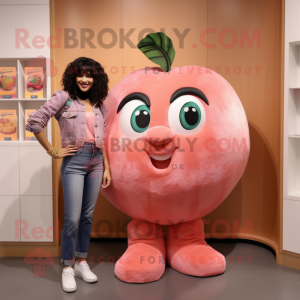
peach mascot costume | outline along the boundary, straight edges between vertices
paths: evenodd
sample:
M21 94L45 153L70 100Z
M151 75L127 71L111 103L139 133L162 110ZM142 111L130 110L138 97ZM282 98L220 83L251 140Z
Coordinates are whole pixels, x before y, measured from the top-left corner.
M175 53L171 39L161 32L149 34L136 45L149 59L161 66L161 68L145 68L132 72L120 81L110 92L106 100L108 111L106 122L106 145L111 168L112 183L109 188L102 190L102 194L117 208L133 218L128 225L128 248L115 265L115 274L122 282L143 283L157 280L164 274L166 261L173 269L186 274L202 277L220 274L225 271L226 263L224 256L208 245L204 239L204 225L201 218L215 209L231 192L243 174L248 160L250 148L249 130L245 112L238 96L233 88L223 77L211 70L200 66L187 66L171 68ZM160 225L168 225L167 235L165 240Z

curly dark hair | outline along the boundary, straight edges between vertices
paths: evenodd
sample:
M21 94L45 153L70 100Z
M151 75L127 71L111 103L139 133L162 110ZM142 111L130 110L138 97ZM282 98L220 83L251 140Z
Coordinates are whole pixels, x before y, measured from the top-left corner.
M64 86L63 90L68 92L71 98L73 99L78 97L77 90L76 77L83 73L90 72L94 80L93 85L90 90L90 95L89 99L92 105L98 103L99 108L100 106L108 95L108 84L109 80L107 75L104 71L104 69L100 63L90 58L83 57L79 57L73 61L68 64L61 80L61 84Z

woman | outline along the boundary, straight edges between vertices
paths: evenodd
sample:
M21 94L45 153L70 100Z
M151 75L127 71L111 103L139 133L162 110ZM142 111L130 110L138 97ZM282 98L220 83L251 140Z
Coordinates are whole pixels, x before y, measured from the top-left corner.
M104 147L106 106L103 102L108 93L108 78L102 66L97 62L89 58L81 57L76 59L67 66L61 81L64 88L54 93L52 98L42 106L28 118L26 130L34 133L37 139L50 155L56 159L63 158L61 169L61 174L64 197L64 207L65 211L61 245L61 262L66 266L62 273L62 287L65 292L74 292L77 288L74 276L82 278L85 282L95 282L99 279L90 269L85 260L90 240L94 211L100 189L108 187L111 181L110 170ZM55 149L48 141L44 133L44 129L52 115L58 120L60 126L62 149ZM79 258L75 264L75 257Z

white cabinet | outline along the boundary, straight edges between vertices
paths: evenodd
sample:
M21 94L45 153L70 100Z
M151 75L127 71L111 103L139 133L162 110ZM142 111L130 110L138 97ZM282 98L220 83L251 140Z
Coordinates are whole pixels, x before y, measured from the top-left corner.
M52 195L52 158L48 155L43 147L39 146L18 146L13 147L7 146L2 146L0 149L0 163L1 167L0 178L0 195Z
M294 200L284 199L283 202L283 249L287 251L295 252L296 253L300 253L300 237L299 239L300 233L300 201Z
M53 225L52 214L53 216L52 207L52 196L20 196L21 234L21 241L26 242L53 242Z
M53 242L53 232L52 228L53 224L52 183L52 159L41 146L17 146L13 147L7 146L0 146L0 161L1 165L0 180L0 241L5 242L9 241L34 242L44 241Z
M45 149L42 146L32 147L27 146L25 147L19 146L20 178L20 195L52 195L52 157L47 154Z
M0 195L2 196L15 195L19 196L19 154L18 147L14 146L8 146L4 147L0 147L0 164L1 168L0 177ZM0 220L1 223L1 217Z
M9 242L20 242L20 213L19 196L10 196L0 196L0 208L1 206L0 213L0 241Z

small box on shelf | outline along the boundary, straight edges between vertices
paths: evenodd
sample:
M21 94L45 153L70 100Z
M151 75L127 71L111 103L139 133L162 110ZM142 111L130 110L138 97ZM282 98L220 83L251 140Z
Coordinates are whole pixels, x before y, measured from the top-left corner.
M24 68L25 78L24 88L25 92L25 98L36 99L44 98L43 91L43 83L44 77L43 68L41 67L26 67Z
M19 89L19 98L24 100L28 99L32 100L33 99L47 99L47 84L46 57L39 57L37 58L19 59L18 63L20 88Z
M17 109L0 109L0 141L14 141L18 140L18 124Z
M0 101L9 99L10 100L16 100L17 98L18 80L17 59L0 58Z
M31 99L33 100L29 100L19 101L20 105L20 110L21 114L20 116L20 120L23 124L20 124L20 132L23 134L20 134L21 140L26 141L32 142L36 141L34 134L27 131L26 130L26 125L28 116L35 111L45 104L45 101L40 99ZM49 123L48 123L44 130L46 136L47 136L48 132L47 126L48 128Z
M17 89L16 74L16 67L1 67L0 65L0 99L8 99L15 98L17 97L16 93Z
M12 101L9 99L2 99L4 100L0 102L0 142L7 143L9 143L13 141L19 141L19 110L18 101Z

